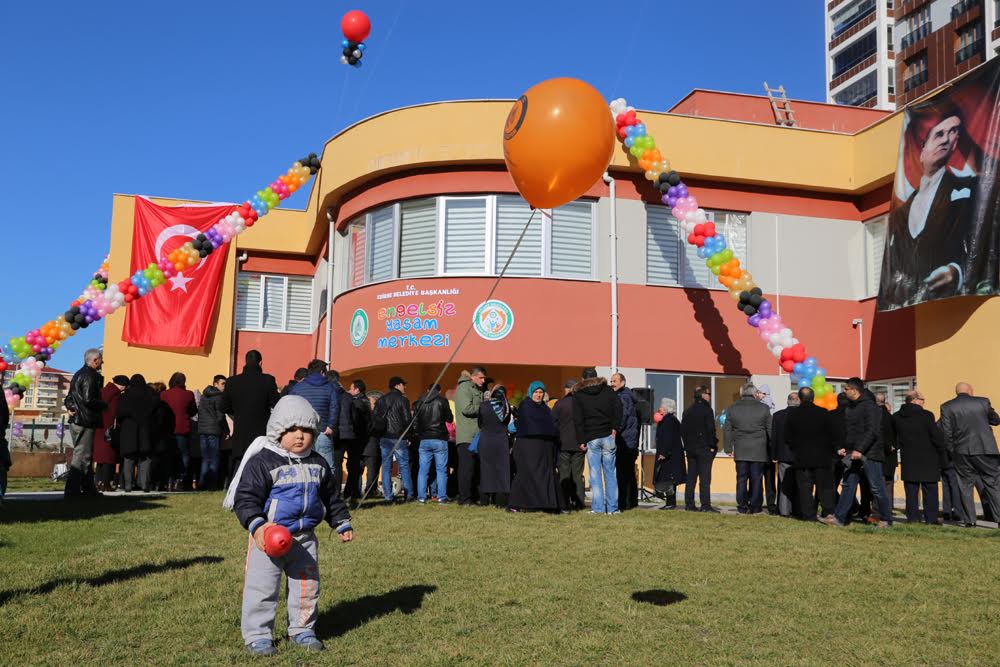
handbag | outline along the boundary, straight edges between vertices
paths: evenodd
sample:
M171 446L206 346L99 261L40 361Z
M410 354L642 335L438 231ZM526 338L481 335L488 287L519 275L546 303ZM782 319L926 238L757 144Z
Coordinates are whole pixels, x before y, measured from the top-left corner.
M473 438L469 446L468 451L472 454L478 453L478 446L480 438L480 433L476 433Z

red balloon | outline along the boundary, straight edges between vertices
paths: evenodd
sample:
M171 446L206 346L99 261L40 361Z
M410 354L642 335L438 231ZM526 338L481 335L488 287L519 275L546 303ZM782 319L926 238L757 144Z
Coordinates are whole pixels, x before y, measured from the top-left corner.
M695 224L693 231L694 235L699 236L705 235L705 224Z
M344 37L351 41L362 43L369 36L371 28L370 21L366 14L358 10L353 10L346 13L343 17L341 22L341 26Z
M787 359L781 362L781 366L786 372L791 373L794 369L795 363L792 359Z
M2 373L8 369L8 365L6 361L0 359L0 373Z
M710 237L715 235L716 233L715 223L711 221L704 223L704 235Z
M265 553L269 556L273 558L284 556L291 548L293 540L290 532L284 526L278 525L274 525L267 528L264 533Z

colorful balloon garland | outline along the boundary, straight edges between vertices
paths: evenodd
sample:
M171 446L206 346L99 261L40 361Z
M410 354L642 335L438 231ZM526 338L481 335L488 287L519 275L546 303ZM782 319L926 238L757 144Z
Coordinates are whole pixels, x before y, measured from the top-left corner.
M830 410L837 408L836 392L826 379L826 371L815 357L807 356L805 346L796 338L758 286L727 244L725 237L707 217L676 171L672 169L632 107L622 97L611 102L610 109L616 124L617 136L644 170L646 178L659 190L662 203L671 208L672 215L683 227L688 243L698 248L698 255L726 288L740 311L747 316L747 323L758 330L760 337L785 371L791 374L792 381L800 387L811 387L815 394L815 404Z
M108 257L83 292L63 315L20 337L12 338L0 348L0 377L10 366L18 365L18 369L11 381L4 387L4 396L10 410L18 408L26 390L40 374L46 363L54 354L63 341L128 304L150 293L179 272L195 264L236 237L305 184L321 168L320 160L314 152L296 162L288 171L216 223L213 227L127 279L115 284L108 282Z

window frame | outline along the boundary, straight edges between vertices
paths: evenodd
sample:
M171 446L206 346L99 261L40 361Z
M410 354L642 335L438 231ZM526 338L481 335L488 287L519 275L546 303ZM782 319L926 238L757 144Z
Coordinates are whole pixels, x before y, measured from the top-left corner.
M239 331L301 335L312 335L316 329L317 323L316 313L314 313L313 304L315 297L315 277L297 275L264 273L252 271L237 271L237 281L246 277L257 277L260 292L257 311L256 326L244 327L237 326L234 318L234 328ZM308 281L311 296L309 304L309 331L293 331L288 329L289 309L289 289L290 279ZM266 295L265 287L267 278L282 280L283 307L281 329L267 328L263 326ZM235 297L238 303L238 289Z
M878 297L878 294L885 249L888 243L888 215L882 215L863 222L865 265L865 299ZM868 225L880 224L884 225L883 250L883 256L876 261L874 257L871 236ZM878 271L874 270L876 262L878 267Z
M476 195L437 195L437 227L438 241L437 250L437 271L434 277L485 276L495 275L493 268L494 239L495 231L495 195L480 194ZM470 201L473 200L485 200L485 228L483 266L483 272L471 272L465 271L445 272L447 249L446 241L447 233L446 217L447 201Z
M712 283L708 286L685 280L688 264L688 246L681 222L672 216L671 212L667 211L667 215L677 223L678 234L677 238L679 263L678 268L678 279L676 283L649 282L649 232L648 227L650 223L648 213L649 209L659 205L646 203L646 210L646 222L647 227L645 237L646 247L644 256L645 264L645 285L656 287L678 287L686 289L703 289L719 291L729 291L726 287L718 282L718 277L712 274ZM714 222L718 229L723 229L715 216L720 213L738 215L743 217L744 239L745 252L743 257L738 257L742 266L748 266L752 252L749 225L752 212L723 209L706 209L705 210L707 220ZM730 241L727 237L727 248L731 248Z

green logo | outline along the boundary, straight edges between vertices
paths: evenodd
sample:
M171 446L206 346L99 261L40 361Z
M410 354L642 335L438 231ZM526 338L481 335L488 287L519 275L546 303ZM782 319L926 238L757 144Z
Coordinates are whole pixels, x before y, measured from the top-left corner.
M365 310L359 308L354 313L351 320L350 330L351 342L354 347L360 347L366 339L369 329L369 321Z
M478 335L487 341L494 341L502 339L510 333L514 325L514 315L512 310L505 302L494 299L481 303L474 312L474 327Z

